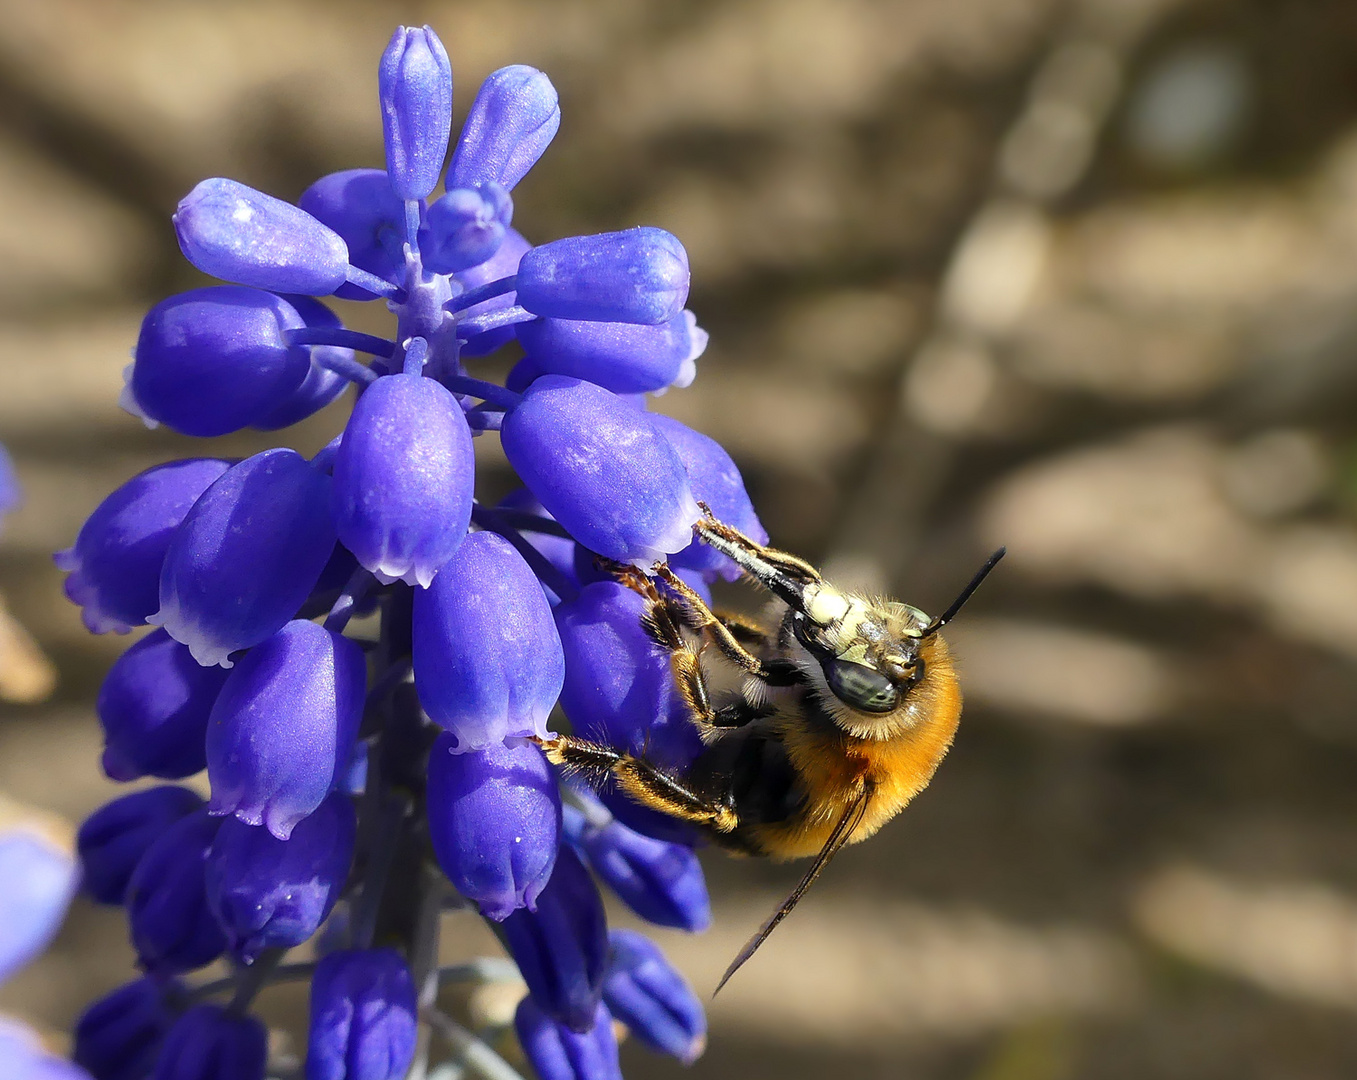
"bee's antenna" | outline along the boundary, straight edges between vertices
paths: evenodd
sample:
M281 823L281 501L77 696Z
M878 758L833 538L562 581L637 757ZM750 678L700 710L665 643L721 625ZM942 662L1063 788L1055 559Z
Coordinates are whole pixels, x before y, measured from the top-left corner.
M932 621L920 636L926 638L936 633L952 620L1006 553L1006 547L999 547L990 557L944 613Z

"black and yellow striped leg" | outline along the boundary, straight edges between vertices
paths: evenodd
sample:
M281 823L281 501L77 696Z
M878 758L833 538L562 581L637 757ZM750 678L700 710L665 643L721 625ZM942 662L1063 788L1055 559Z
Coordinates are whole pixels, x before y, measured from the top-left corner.
M707 826L721 833L733 832L739 822L733 805L713 800L695 791L681 779L642 758L573 736L555 735L548 738L533 738L551 762L566 769L577 770L598 778L613 777L619 789L635 801L667 815Z

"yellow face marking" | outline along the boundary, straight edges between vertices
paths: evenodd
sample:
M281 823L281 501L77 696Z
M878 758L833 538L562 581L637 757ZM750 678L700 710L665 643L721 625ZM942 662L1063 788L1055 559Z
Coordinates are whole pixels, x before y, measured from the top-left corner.
M838 591L826 586L812 585L806 588L804 607L806 614L816 623L822 626L830 625L843 617L850 610L850 602Z

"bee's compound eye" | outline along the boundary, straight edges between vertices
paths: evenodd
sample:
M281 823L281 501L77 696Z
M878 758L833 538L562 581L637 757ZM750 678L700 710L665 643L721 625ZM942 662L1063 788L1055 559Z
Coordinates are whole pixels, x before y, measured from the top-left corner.
M837 659L825 662L822 666L830 690L844 703L860 711L874 713L891 712L898 705L900 694L897 686L883 674L862 664Z

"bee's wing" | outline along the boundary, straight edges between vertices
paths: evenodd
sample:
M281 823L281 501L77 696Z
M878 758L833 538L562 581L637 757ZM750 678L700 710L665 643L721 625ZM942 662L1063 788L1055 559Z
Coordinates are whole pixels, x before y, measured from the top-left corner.
M845 809L815 860L792 892L778 909L749 940L725 972L713 993L713 997L720 991L732 976L754 953L778 925L793 909L834 856L845 844L862 820L872 793L872 786L868 784Z

